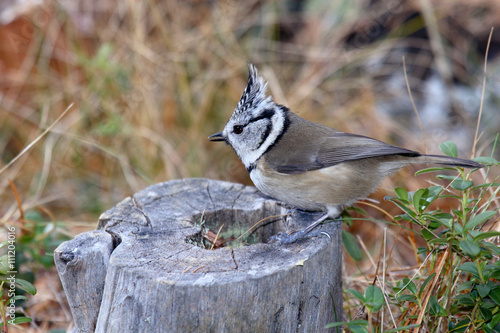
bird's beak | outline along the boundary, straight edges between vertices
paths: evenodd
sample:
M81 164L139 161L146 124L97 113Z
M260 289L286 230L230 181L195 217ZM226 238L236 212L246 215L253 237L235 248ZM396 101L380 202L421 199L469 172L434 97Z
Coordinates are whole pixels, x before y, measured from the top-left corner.
M226 141L225 137L223 136L222 132L218 132L218 133L213 134L208 137L210 141Z

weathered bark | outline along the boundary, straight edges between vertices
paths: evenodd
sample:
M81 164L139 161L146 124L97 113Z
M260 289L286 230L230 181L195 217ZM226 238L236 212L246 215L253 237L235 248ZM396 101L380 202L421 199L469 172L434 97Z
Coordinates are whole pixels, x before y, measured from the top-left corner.
M114 248L111 235L101 230L98 230L78 235L73 240L62 243L54 252L55 263L72 311L75 327L73 331L78 332L94 332L99 313L107 268L110 256Z
M290 245L267 243L270 237L278 232L289 232L297 230L310 223L317 215L310 213L295 214L287 217L277 217L267 220L256 228L251 237L257 243L248 246L210 250L199 247L204 236L199 223L216 233L223 223L222 234L228 239L228 227L237 236L264 218L276 215L285 215L289 210L283 204L260 194L255 188L232 183L202 179L186 179L154 185L126 199L100 217L97 232L113 235L116 245L109 259L109 265L96 267L95 278L81 286L82 280L73 281L67 270L74 269L79 277L81 266L57 263L67 271L60 275L70 304L81 304L82 294L73 290L89 289L88 284L104 287L95 332L322 332L327 323L341 320L342 306L341 273L341 231L339 222L325 223L319 228L329 236L316 232L316 236ZM83 332L88 326L75 318L91 316L79 314L83 308L71 306L76 325ZM61 255L56 255L56 262L61 260Z

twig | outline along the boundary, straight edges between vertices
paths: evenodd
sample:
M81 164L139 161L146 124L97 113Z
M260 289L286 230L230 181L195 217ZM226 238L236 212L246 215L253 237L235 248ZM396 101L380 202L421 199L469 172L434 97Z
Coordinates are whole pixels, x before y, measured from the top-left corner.
M480 107L477 122L475 134L474 141L471 154L471 158L474 157L478 140L478 135L479 129L482 113L484 101L485 90L486 82L486 78L487 62L489 50L490 45L494 29L492 26L489 36L486 50L485 55L484 65L483 72L483 79L482 92L481 96Z
M206 267L206 265L202 265L200 266L191 273L195 273L199 270L204 267Z
M139 210L144 217L146 221L147 227L148 225L151 229L153 227L151 219L149 217L142 207L136 202L135 196L132 196L132 202L135 207Z
M8 179L8 181L10 184L12 190L16 199L18 206L18 207L20 214L20 219L23 220L24 220L24 214L21 201L16 187L12 180Z
M378 267L378 266L375 262L373 258L370 254L365 244L359 235L356 235L357 238L362 248L365 252L367 254L368 258L370 261L373 267Z
M0 174L2 173L9 167L14 163L25 153L30 149L44 136L53 129L56 124L61 120L72 107L75 103L71 103L61 115L45 130L36 138L29 144L15 157L6 165L0 170Z
M399 225L399 224L396 220L395 222L394 216L393 216L385 210L379 206L373 204L366 201L363 201L359 200L355 203L360 204L362 204L373 208L385 214L386 215L397 224Z
M389 310L390 312L390 305L387 300L386 298L385 291L385 280L387 271L386 262L387 258L386 257L387 234L387 228L388 227L384 228L384 239L383 244L384 242L383 253L383 266L382 287L382 292L384 296L384 299L386 303ZM381 320L382 326L384 322L384 307L382 307ZM390 313L393 321L394 327L397 327L393 317L392 318L392 313Z
M424 293L426 294L424 302L423 302L421 310L418 316L416 324L417 324L421 325L424 315L426 312L425 310L432 293L432 291L436 285L436 284L439 279L440 274L447 259L450 253L450 249L449 246L446 250L435 271L437 273L436 274L431 285ZM416 327L413 332L414 333L418 333L420 328Z
M411 103L417 119L421 133L423 141L424 148L424 152L427 153L427 149L424 130L420 119L419 114L414 101L411 90L407 74L405 58L403 55L402 61L403 63L404 75Z
M219 229L217 233L210 249L210 250L214 250L213 249L216 243L222 229L224 225L225 224L222 224Z
M283 217L290 215L291 214L283 214L281 215L276 215L267 217L259 221L251 227L245 232L241 235L234 241L236 241L240 240L242 237L251 231L255 228L260 224L267 220L274 218Z

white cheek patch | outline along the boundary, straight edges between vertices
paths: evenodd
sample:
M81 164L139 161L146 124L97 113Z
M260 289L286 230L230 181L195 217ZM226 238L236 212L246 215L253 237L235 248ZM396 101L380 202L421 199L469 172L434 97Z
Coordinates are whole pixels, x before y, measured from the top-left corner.
M271 119L272 128L269 134L260 147L256 149L252 150L248 150L244 152L237 152L246 168L256 163L256 162L271 146L276 140L282 132L284 127L285 121L285 116L284 112L280 109L274 106L276 111L274 115ZM255 139L258 140L257 136Z

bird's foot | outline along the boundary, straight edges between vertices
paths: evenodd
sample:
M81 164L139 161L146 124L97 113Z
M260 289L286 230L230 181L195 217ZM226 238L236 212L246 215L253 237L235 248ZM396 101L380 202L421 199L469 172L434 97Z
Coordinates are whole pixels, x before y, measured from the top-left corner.
M330 216L326 213L323 215L308 226L288 236L286 233L279 233L271 237L270 240L272 242L276 242L279 244L290 244L304 238L308 234L317 226Z
M309 232L304 228L290 235L289 235L285 233L281 232L271 237L270 240L271 242L275 242L281 245L282 244L290 244L304 238Z

